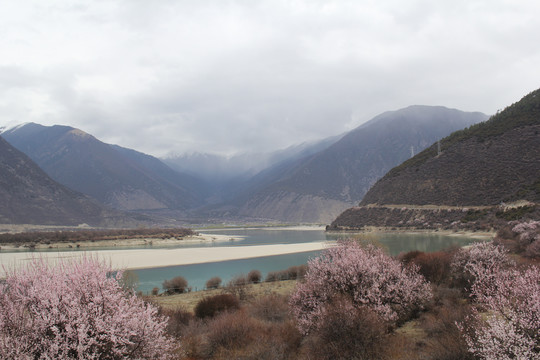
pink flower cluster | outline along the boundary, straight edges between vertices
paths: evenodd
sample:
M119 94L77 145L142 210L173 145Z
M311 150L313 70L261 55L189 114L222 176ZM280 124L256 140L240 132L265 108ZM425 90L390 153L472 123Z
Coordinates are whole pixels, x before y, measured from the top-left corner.
M392 258L381 249L371 245L364 247L353 241L344 241L333 247L328 249L319 257L312 260L308 263L308 270L304 282L298 285L290 300L291 310L297 321L299 328L303 333L307 333L316 328L324 319L327 305L337 298L347 297L356 308L367 307L376 312L382 319L391 322L401 319L422 306L424 302L430 299L432 295L430 286L421 275L417 273L416 268L403 266L400 262Z
M521 359L540 359L540 269L534 266L521 271L514 267L509 267L509 259L503 255L501 248L489 243L475 245L470 249L469 260L463 267L474 274L474 282L471 287L471 297L478 303L483 314L475 312L472 317L472 322L468 324L458 324L469 347L469 351L482 359L490 360Z
M518 234L518 242L521 247L525 249L525 256L534 258L536 257L540 257L540 221L530 221L517 224L511 229L514 233Z
M467 275L469 281L472 285L480 275L486 281L488 276L498 271L502 268L506 268L515 265L513 261L508 255L508 251L502 246L495 245L491 242L482 242L474 244L467 248L461 248L455 255L451 264L453 274L463 274Z
M165 333L166 319L157 314L157 308L144 302L134 294L126 292L118 282L123 273L113 271L111 267L93 258L84 257L79 261L60 261L56 266L51 266L42 259L34 259L27 267L17 271L9 270L5 283L0 284L0 358L5 359L160 359L168 358L173 346L171 341Z
M529 231L533 231L539 229L540 231L540 221L531 221L527 222L523 222L516 225L512 228L512 231L516 233L521 234Z

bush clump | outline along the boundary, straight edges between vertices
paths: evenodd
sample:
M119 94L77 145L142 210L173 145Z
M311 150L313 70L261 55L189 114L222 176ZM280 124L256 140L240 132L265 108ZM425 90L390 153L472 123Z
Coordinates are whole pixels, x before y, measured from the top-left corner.
M356 306L346 297L338 297L325 307L325 319L310 337L311 343L308 352L314 358L323 360L344 359L355 359L378 360L385 359L385 343L387 331L386 322L375 312L367 306Z
M222 279L219 277L213 277L207 281L206 284L206 288L209 289L217 289L221 284L222 283Z
M240 305L237 297L231 294L220 294L213 296L207 297L198 302L194 310L195 314L198 318L202 318L213 317L219 313L239 309Z
M286 269L287 270L269 272L266 277L265 281L270 282L276 281L293 280L299 280L303 279L306 273L307 269L307 265L303 264L305 265L293 266Z
M418 268L418 272L430 282L439 285L444 283L449 284L450 283L452 274L451 265L455 250L452 249L448 251L440 251L427 253L418 251L412 251L398 257L404 264L415 264Z
M262 276L261 272L258 270L252 270L248 273L247 278L248 282L251 283L257 283L261 282Z
M188 284L187 280L183 277L182 276L178 276L170 280L167 280L163 282L162 286L166 293L170 295L178 293L179 294L186 292Z

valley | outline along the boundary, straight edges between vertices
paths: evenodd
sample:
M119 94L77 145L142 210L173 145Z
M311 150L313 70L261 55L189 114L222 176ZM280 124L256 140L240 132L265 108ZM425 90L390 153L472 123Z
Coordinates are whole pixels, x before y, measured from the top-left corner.
M412 106L401 110L385 112L346 134L290 147L270 154L243 155L231 158L196 154L159 159L138 151L104 143L81 130L65 126L43 126L32 122L3 131L2 136L39 166L56 182L88 197L101 206L116 212L119 218L128 226L160 226L171 227L208 222L273 223L305 223L328 224L346 209L358 203L371 186L390 169L422 150L438 139L455 131L488 119L486 115L472 112L468 113L442 107ZM92 225L109 226L107 220ZM48 224L44 221L25 221L21 222Z

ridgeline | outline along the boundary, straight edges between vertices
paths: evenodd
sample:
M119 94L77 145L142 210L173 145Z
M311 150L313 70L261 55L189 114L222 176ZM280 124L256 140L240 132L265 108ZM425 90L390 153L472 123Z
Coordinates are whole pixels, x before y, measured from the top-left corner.
M346 210L328 228L334 230L357 229L373 226L382 227L433 228L464 228L489 230L500 222L525 218L538 218L540 197L540 89L529 94L519 101L493 116L487 121L453 133L390 171L369 190L358 207Z

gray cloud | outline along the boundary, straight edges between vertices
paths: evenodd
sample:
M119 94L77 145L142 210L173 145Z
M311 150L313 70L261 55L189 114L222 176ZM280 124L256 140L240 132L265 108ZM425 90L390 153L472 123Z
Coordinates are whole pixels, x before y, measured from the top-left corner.
M165 1L155 2L124 0L87 2L35 1L0 3L0 126L32 121L48 124L61 123L81 128L104 140L156 155L195 151L231 154L248 151L265 151L344 132L382 112L415 104L442 105L463 110L493 113L538 87L540 50L535 43L535 34L540 33L540 4L535 1L508 2L487 0L440 2L416 0L406 1L234 1Z

